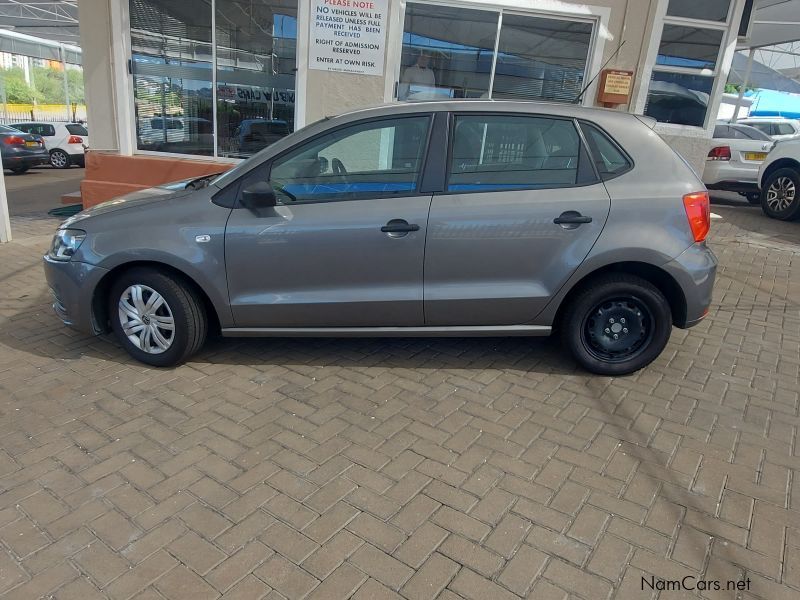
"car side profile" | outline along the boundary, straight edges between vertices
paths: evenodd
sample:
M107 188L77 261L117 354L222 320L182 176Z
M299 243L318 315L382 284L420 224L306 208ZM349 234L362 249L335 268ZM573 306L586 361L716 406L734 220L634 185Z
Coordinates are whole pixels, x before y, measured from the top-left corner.
M43 262L57 313L64 322L94 335L113 330L123 347L138 360L162 368L183 362L201 347L209 329L227 336L544 336L557 331L578 363L595 374L620 375L640 369L658 357L667 344L673 326L688 328L699 322L709 309L717 262L705 241L710 222L708 193L691 168L652 131L652 121L628 114L566 105L494 101L451 101L392 105L362 110L317 122L282 139L222 175L135 193L100 205L66 220L58 230Z
M45 141L49 154L49 162L54 168L65 169L73 165L85 167L85 151L89 146L88 129L81 123L53 122L22 122L11 125L11 126L27 133L41 136Z

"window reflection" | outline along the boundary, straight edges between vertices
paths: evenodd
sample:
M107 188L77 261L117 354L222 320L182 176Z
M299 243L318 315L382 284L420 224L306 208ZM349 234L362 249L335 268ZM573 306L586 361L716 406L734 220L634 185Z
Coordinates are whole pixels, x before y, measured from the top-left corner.
M412 3L408 3L406 9L402 53L402 63L397 95L400 100L419 100L461 98L480 98L488 95L490 76L499 14L495 12L460 9Z
M581 93L592 34L592 25L587 23L508 14L504 14L501 28L495 77L492 92L493 98L534 99L544 99L571 102Z
M703 69L714 69L716 64L724 33L723 31L665 24L656 64L662 65Z
M654 72L652 77L645 109L645 114L656 119L661 122L703 127L714 80L714 77L664 72Z
M217 86L218 155L229 157L245 157L253 154L294 131L295 78L297 27L297 0L216 0Z

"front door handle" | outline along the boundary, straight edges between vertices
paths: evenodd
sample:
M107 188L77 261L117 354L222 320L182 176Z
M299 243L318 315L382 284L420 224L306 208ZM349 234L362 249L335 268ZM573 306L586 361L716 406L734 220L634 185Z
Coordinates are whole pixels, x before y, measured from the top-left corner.
M553 223L559 225L577 225L592 223L592 217L582 215L578 212L574 211L566 211L552 221Z
M416 224L410 224L406 221L402 219L392 219L385 225L381 227L381 231L390 235L394 234L394 237L401 237L402 235L406 235L410 232L414 232L419 230L420 226Z

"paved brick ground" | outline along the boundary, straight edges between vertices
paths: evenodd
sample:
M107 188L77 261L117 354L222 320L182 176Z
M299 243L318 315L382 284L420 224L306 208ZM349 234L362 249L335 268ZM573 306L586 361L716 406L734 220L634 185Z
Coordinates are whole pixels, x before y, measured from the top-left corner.
M800 335L800 226L767 221L755 208L718 206L713 242L722 264L711 318L691 332L676 331L666 352L652 367L630 378L607 379L583 375L551 342L524 340L289 340L213 341L194 362L174 370L151 370L129 360L113 343L67 331L51 313L39 261L56 221L15 219L16 242L0 248L0 590L2 598L114 599L293 598L505 599L510 598L656 598L658 592L642 591L641 577L750 580L750 592L709 591L705 598L799 598L800 592L800 449L797 444ZM662 592L660 598L682 598L690 593Z

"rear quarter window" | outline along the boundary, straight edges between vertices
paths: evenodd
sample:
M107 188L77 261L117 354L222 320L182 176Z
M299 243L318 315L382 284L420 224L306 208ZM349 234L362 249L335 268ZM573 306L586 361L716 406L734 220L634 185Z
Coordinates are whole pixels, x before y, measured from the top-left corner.
M601 129L592 123L581 122L581 127L585 136L596 167L599 174L604 181L619 176L632 168L632 162L617 143Z
M88 131L83 125L79 124L67 124L66 127L67 130L71 135L88 136Z

